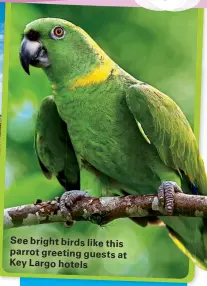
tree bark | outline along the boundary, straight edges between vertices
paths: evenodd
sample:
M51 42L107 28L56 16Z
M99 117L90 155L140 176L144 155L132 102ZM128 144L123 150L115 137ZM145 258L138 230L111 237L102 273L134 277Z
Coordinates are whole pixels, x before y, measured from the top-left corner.
M103 197L99 198L89 197L84 198L75 204L70 213L74 221L88 221L100 225L104 225L118 218L137 217L165 216L166 214L165 210L160 206L156 195L150 195L136 196L128 195L130 196L118 197ZM34 204L9 208L4 210L4 228L11 228L16 227L59 222L64 222L65 220L60 211L59 201L57 200L42 202L39 200ZM207 217L207 196L188 195L181 193L176 193L174 200L174 211L173 216L202 217Z

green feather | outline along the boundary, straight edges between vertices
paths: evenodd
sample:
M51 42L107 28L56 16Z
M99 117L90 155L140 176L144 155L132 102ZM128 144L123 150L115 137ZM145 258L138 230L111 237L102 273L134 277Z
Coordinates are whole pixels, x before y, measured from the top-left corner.
M137 125L141 133L145 139L150 145L151 143L148 137L145 133L140 122L136 120Z
M79 168L75 154L67 131L67 127L58 114L56 105L52 96L47 96L43 101L40 107L37 117L35 135L35 146L36 152L40 166L43 172L48 179L52 178L53 173L55 175L63 187L67 190L76 189L80 189L79 174Z
M207 180L204 167L204 164L199 153L199 150L197 142L192 130L186 118L181 110L174 101L167 96L151 86L146 84L138 84L130 87L127 93L127 103L136 121L139 121L148 135L149 140L154 144L161 158L166 165L178 171L181 170L188 176L189 180L199 188L199 192L207 196Z

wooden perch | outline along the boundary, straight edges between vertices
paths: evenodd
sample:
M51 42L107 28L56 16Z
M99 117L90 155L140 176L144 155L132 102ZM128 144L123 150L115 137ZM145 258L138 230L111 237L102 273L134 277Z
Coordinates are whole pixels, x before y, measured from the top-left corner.
M70 213L74 221L88 221L99 225L103 225L111 221L119 218L134 217L138 217L161 216L166 215L165 210L161 207L159 205L157 196L153 195L133 196L129 195L124 197L103 197L99 198L89 197L84 198L76 203ZM4 228L12 228L16 227L59 222L63 222L65 221L60 211L59 201L57 200L44 202L38 201L34 204L10 208L4 210ZM188 195L181 193L177 193L175 196L174 216L203 217L207 217L207 196Z

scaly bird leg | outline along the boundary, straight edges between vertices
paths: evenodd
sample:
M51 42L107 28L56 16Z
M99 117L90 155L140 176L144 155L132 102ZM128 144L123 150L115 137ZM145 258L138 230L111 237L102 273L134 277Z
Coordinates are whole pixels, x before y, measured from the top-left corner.
M158 190L158 196L159 204L165 209L168 216L172 216L174 211L174 197L175 193L182 193L182 191L181 189L175 182L171 181L164 181L160 186Z
M88 193L83 191L77 190L71 190L73 191L68 191L64 193L60 199L60 211L62 215L66 220L66 226L71 226L75 223L74 222L70 213L70 210L72 210L73 206L80 200L86 197L89 197Z

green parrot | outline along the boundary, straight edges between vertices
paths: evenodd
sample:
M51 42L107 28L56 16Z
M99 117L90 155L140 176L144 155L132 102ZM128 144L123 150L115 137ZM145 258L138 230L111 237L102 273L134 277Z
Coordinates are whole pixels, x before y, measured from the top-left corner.
M54 18L42 18L28 24L25 29L20 49L20 61L25 71L30 74L29 65L43 69L51 83L53 96L45 99L42 103L37 121L36 136L36 148L40 163L45 174L49 177L54 174L68 185L60 204L62 212L66 216L66 203L72 208L76 201L87 195L84 191L72 190L69 184L80 184L80 190L86 190L91 195L95 187L98 195L130 194L135 195L158 194L158 199L165 209L168 216L157 218L163 221L171 237L181 250L201 267L207 270L207 250L206 221L202 218L173 217L174 197L175 192L207 194L207 179L204 166L194 134L184 114L174 101L158 90L146 83L140 82L117 65L96 43L84 30L65 20ZM134 219L141 225L146 225L146 219ZM53 110L48 112L50 103ZM67 214L68 221L73 220ZM65 142L69 143L66 148Z

